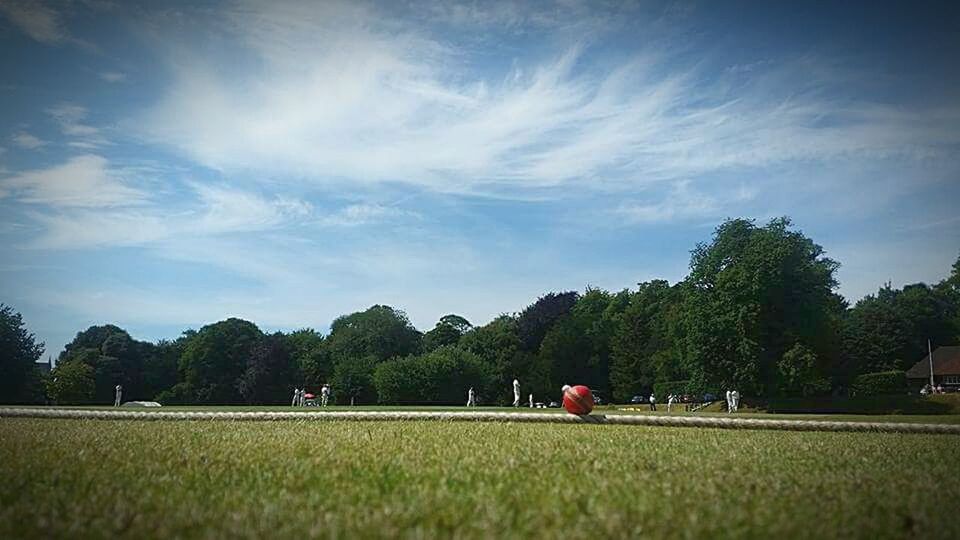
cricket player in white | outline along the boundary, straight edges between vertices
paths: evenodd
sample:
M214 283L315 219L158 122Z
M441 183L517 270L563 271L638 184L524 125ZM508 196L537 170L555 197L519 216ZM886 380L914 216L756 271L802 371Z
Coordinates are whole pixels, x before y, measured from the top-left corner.
M472 407L476 406L475 397L475 392L473 387L470 387L468 391L468 396L467 405L468 407Z
M530 408L534 408L534 400L532 392L530 395L529 393L529 406Z
M122 398L122 385L118 384L115 388L115 401L114 406L118 408L121 404Z
M729 389L726 392L726 397L727 409L728 413L733 412L733 406L732 393Z
M291 403L291 407L296 407L298 403L299 393L299 389L295 388L293 393L293 397Z
M330 388L328 384L324 384L321 389L321 406L325 407L329 405L328 404L330 393Z
M668 406L667 411L670 412L672 408L672 406L675 402L676 398L674 394L670 394L668 397L667 408Z
M514 400L513 405L515 407L519 407L520 399L520 384L518 380L514 378L513 383Z
M739 407L740 395L736 389L731 392L731 401L733 408L733 412L737 412Z

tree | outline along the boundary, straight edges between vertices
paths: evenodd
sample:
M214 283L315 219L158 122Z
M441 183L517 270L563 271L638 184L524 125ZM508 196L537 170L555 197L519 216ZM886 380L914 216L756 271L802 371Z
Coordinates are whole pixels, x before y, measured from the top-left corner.
M294 363L291 359L289 347L284 335L278 332L272 335L265 336L253 345L247 360L246 368L238 380L238 391L248 404L282 404L289 398L289 391L296 379Z
M465 403L468 389L472 386L480 399L489 398L493 383L493 377L491 367L474 354L452 345L448 345L422 355L390 360L380 364L375 369L373 377L380 403L459 404Z
M817 359L815 353L801 343L797 343L785 353L778 364L778 369L780 384L780 394L790 396L808 396L826 393L830 390L830 382L819 372Z
M477 355L485 363L491 367L494 379L494 389L491 396L493 402L504 403L512 401L512 390L511 383L514 378L518 378L535 393L547 392L549 388L549 375L547 366L535 366L536 356L522 349L516 318L508 315L501 315L486 325L472 329L461 338L459 346Z
M40 377L37 362L44 352L44 344L36 342L35 336L27 330L20 314L4 304L0 304L0 403L34 403L42 401L42 391L38 391L40 387Z
M457 344L461 337L473 327L467 319L454 314L450 314L442 317L433 329L424 334L423 339L423 348L424 352L429 352L444 346Z
M114 324L92 326L76 335L73 341L65 346L59 357L59 363L80 358L94 369L95 387L93 401L100 403L113 403L115 387L118 383L123 385L125 399L136 400L153 398L152 390L148 390L144 381L144 370L147 359L155 354L154 345L132 339L126 331Z
M230 404L243 402L238 391L239 379L245 370L254 347L263 338L263 334L253 323L237 318L231 318L204 327L186 342L180 361L180 370L183 375L183 382L193 393L193 399L196 403L209 404Z
M366 310L337 318L331 325L331 332L327 340L335 363L344 358L357 358L373 357L379 362L395 357L417 353L420 349L421 334L412 326L404 312L388 306L376 305Z
M285 337L290 352L291 358L298 371L295 375L297 385L316 386L328 381L333 371L333 364L329 349L323 335L310 328L294 331Z
M560 319L570 313L578 299L578 293L573 291L558 293L549 293L541 297L535 302L524 309L517 318L517 327L522 346L524 350L534 353L538 352L541 343L552 325Z
M58 404L87 404L93 402L95 393L94 368L80 359L70 359L57 364L50 374L47 384L47 391L52 400Z
M798 231L791 231L788 218L779 218L760 228L747 219L729 220L718 227L711 244L700 244L694 249L691 259L690 287L685 304L685 367L689 370L694 387L714 389L734 387L747 394L772 395L779 391L777 363L795 343L800 342L811 348L822 365L817 367L822 371L831 368L838 358L840 314L837 309L835 273L839 264L825 256L822 248Z
M640 283L638 291L632 295L619 320L613 337L610 365L610 382L614 401L627 402L633 395L651 393L654 383L677 380L687 376L681 361L681 321L683 294L683 284L672 287L664 279L649 282Z
M335 402L342 404L370 404L375 403L377 398L373 378L374 370L379 362L376 357L371 356L363 358L344 358L335 365L332 376L332 389Z

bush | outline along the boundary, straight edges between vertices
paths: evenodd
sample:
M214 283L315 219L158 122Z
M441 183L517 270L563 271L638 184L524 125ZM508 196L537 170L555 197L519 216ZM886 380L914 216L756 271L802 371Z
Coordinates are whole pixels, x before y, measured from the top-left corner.
M181 382L166 390L160 392L155 396L154 400L164 405L188 405L196 402L194 389L187 383Z
M897 394L902 394L906 392L907 388L907 383L904 371L887 371L881 372L864 374L856 377L851 386L851 396L867 396Z
M412 404L466 404L467 392L470 387L474 388L478 402L485 398L489 404L494 377L488 366L476 355L455 346L445 346L423 355L391 360L378 365L373 376L374 382L380 403L390 404L401 403Z
M48 380L48 393L56 404L85 404L93 402L95 386L94 368L79 360L69 360L58 364L52 371Z
M658 400L665 400L669 394L681 395L691 393L689 388L690 384L690 380L682 380L678 381L667 381L655 383L653 389L655 395L657 396Z

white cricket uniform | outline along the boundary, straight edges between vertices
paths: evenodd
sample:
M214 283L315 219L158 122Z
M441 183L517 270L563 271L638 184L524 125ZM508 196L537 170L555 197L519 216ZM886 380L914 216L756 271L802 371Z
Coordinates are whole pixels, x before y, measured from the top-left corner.
M513 382L514 399L513 406L515 407L519 407L520 397L520 383L516 378Z
M121 404L122 398L122 386L118 384L115 388L115 401L114 406L118 408Z

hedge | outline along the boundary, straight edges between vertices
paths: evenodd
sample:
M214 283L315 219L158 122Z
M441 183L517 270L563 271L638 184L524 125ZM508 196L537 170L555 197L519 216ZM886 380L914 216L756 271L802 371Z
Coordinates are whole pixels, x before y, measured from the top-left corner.
M665 400L669 394L683 395L684 394L691 393L689 389L690 381L688 380L680 380L678 381L667 381L655 383L653 389L655 395L657 396L658 400Z
M907 384L905 372L901 371L886 371L859 375L853 381L850 390L851 396L867 396L897 394L903 394L907 389Z

